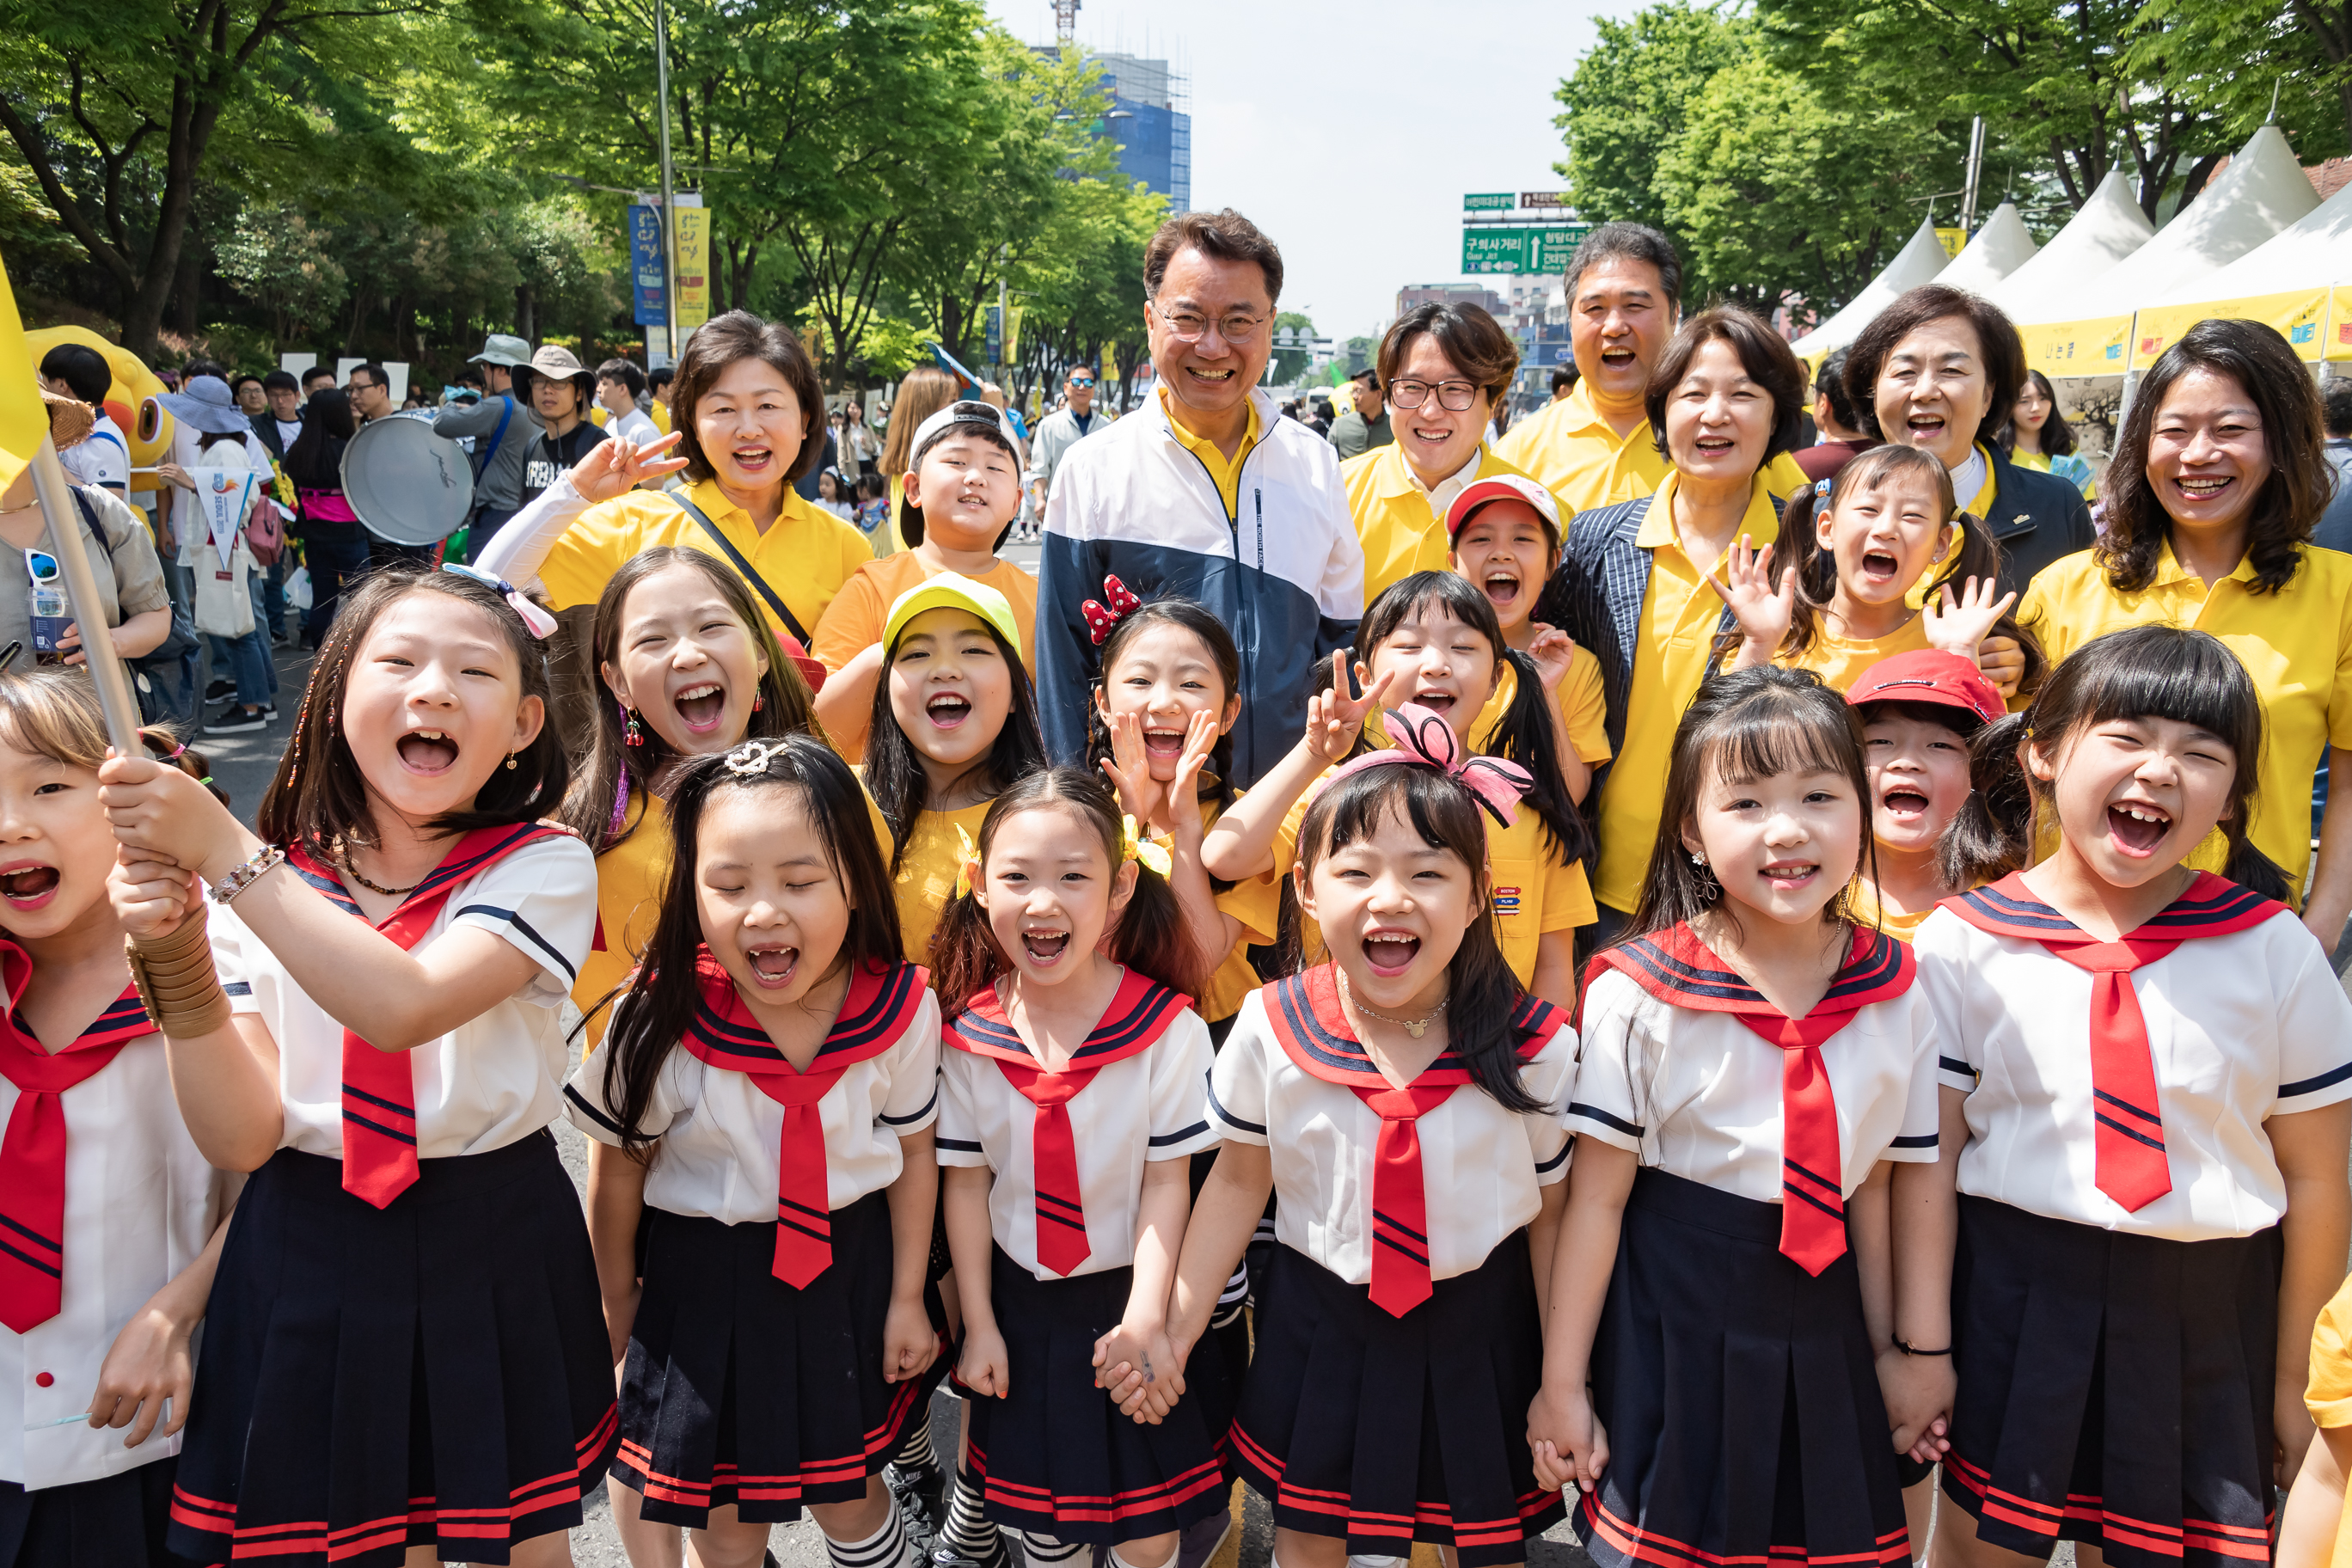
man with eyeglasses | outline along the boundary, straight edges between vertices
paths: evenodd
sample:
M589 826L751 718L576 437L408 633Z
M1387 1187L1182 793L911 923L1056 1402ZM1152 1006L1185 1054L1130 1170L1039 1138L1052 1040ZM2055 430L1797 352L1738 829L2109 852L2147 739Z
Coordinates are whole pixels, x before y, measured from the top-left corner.
M1362 612L1363 562L1332 447L1297 421L1285 420L1259 384L1272 353L1272 325L1284 272L1279 250L1247 217L1229 210L1181 214L1162 225L1145 248L1146 321L1156 385L1139 409L1061 457L1046 505L1036 632L1038 701L1047 750L1057 762L1078 763L1086 752L1097 651L1082 607L1113 574L1144 599L1178 595L1202 603L1230 628L1242 657L1242 713L1233 731L1233 783L1246 788L1297 742L1318 663L1350 640Z
M1108 411L1096 412L1093 407L1097 386L1096 371L1091 365L1071 366L1064 382L1066 405L1040 421L1031 444L1031 481L1036 511L1042 513L1049 498L1054 476L1064 456L1076 442L1112 422Z
M387 416L395 411L390 395L388 374L382 365L369 363L353 367L344 386L355 417L362 426Z
M1328 437L1343 462L1372 449L1393 444L1392 424L1383 403L1381 385L1376 370L1370 367L1354 378L1351 410L1334 420Z

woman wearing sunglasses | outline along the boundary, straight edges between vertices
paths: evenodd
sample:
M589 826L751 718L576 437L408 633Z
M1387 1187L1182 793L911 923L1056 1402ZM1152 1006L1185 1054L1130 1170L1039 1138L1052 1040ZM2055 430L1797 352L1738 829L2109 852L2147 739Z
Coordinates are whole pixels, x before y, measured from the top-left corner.
M1368 604L1388 586L1419 571L1448 571L1450 543L1444 519L1454 499L1474 480L1523 473L1494 454L1484 439L1498 402L1507 395L1519 362L1515 342L1486 310L1474 304L1425 303L1400 317L1384 336L1376 359L1394 440L1342 463L1341 473L1365 561L1364 596ZM1531 600L1542 584L1529 582L1518 590Z
M27 468L0 493L0 647L22 647L10 662L21 669L38 662L83 663L82 637L63 600L63 579ZM113 492L96 487L76 486L73 524L93 571L116 654L127 659L144 655L163 642L172 628L172 609L161 562L143 518ZM37 587L43 602L38 640L34 617ZM54 411L51 426L61 442L71 433L58 429Z

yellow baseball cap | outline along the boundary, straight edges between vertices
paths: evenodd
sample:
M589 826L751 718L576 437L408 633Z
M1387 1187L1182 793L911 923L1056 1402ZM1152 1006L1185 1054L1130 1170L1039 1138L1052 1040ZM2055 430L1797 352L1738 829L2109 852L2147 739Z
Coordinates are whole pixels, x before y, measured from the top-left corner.
M915 616L929 609L948 606L965 610L992 626L1018 654L1024 654L1021 637L1008 599L999 591L956 573L940 573L900 595L889 609L882 642L886 649L894 646L905 626Z

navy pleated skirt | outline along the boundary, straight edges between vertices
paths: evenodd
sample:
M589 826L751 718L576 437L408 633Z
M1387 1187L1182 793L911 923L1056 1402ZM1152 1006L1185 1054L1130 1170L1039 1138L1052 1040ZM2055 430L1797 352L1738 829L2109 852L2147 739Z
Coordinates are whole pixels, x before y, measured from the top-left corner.
M975 1395L958 1384L970 1407L970 1468L982 1490L983 1514L1001 1525L1063 1542L1110 1544L1175 1531L1226 1509L1228 1491L1221 1452L1230 1414L1218 1337L1205 1334L1185 1367L1186 1394L1160 1425L1139 1424L1120 1412L1095 1382L1094 1344L1123 1319L1132 1287L1132 1268L1108 1269L1064 1279L1041 1280L993 1247L991 1304L1007 1349L1009 1394L1003 1399Z
M1779 1252L1781 1209L1647 1167L1635 1176L1591 1361L1594 1410L1608 1436L1610 1459L1597 1489L1580 1498L1575 1532L1601 1568L1782 1561L1902 1566L1911 1560L1891 1433L1862 1309L1858 1270L1851 1251L1814 1277Z
M914 1381L884 1382L884 1331L892 1282L892 1239L886 1194L877 1191L831 1215L834 1262L803 1290L782 1282L772 1273L776 1223L734 1225L648 1208L643 1294L632 1331L621 1395L621 1444L614 1478L643 1494L645 1519L700 1528L711 1509L732 1505L744 1522L790 1522L806 1505L857 1501L927 1408L929 1393L944 1371L943 1358Z
M342 1191L341 1161L282 1149L250 1180L236 1210L211 1297L172 1508L171 1551L204 1563L267 1557L274 1568L395 1568L410 1546L432 1546L446 1560L505 1564L511 1544L579 1524L582 1496L605 1474L617 1437L611 1355L581 1202L544 1131L486 1154L422 1161L419 1181L382 1211Z
M1244 1479L1268 1500L1277 1526L1345 1540L1351 1555L1406 1555L1413 1540L1454 1546L1464 1568L1520 1562L1528 1541L1562 1517L1562 1500L1537 1486L1525 1433L1527 1409L1541 1384L1542 1344L1527 1236L1521 1230L1498 1246L1475 1271L1435 1282L1432 1297L1401 1319L1370 1303L1368 1285L1350 1285L1295 1249L1277 1246L1258 1296L1255 1350L1232 1431L1232 1457Z
M2246 1237L2185 1242L2126 1234L2042 1216L2000 1203L1963 1194L1954 1277L1954 1348L1959 1385L1941 1485L1948 1498L1975 1517L1981 1539L2010 1550L2046 1557L2058 1539L2097 1545L2114 1568L2218 1568L2233 1562L2270 1561L2277 1297L2284 1247L2275 1226Z
M0 1568L155 1568L167 1563L164 1545L177 1458L168 1456L133 1468L91 1480L28 1491L16 1483L0 1481Z

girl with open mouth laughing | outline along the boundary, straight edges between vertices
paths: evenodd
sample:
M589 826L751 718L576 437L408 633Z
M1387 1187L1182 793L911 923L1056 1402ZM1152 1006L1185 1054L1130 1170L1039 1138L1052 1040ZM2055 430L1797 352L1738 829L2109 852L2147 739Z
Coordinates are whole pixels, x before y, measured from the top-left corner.
M1226 1416L1213 1349L1201 1358L1191 1399L1164 1320L1190 1205L1189 1156L1216 1142L1202 1098L1213 1055L1207 1029L1187 1002L1206 970L1166 878L1167 856L1138 833L1097 773L1045 768L1019 781L989 808L937 939L934 977L945 1018L938 1152L945 1172L942 1203L966 1331L955 1380L971 1403L963 1487L974 1488L990 1521L1022 1532L1030 1563L1062 1563L1101 1547L1115 1568L1166 1568L1182 1530L1224 1512L1229 1494L1217 1447ZM1150 1409L1131 1422L1100 1392L1133 1375Z
M1341 1568L1350 1554L1402 1557L1417 1540L1448 1547L1465 1568L1517 1564L1561 1508L1535 1485L1523 1415L1540 1378L1542 1299L1569 1152L1563 1111L1575 1073L1575 1035L1565 1012L1527 994L1499 948L1488 859L1491 814L1515 816L1525 771L1459 750L1444 720L1410 705L1382 719L1392 745L1355 758L1318 796L1304 819L1294 880L1302 913L1318 924L1330 957L1250 996L1216 1061L1208 1115L1223 1143L1188 1236L1170 1323L1178 1350L1199 1342L1229 1276L1276 1192L1275 1260L1256 1292L1255 1345L1228 1448L1242 1477L1273 1507L1276 1559L1288 1568Z
M624 1363L614 1498L650 1533L690 1527L698 1563L756 1563L772 1526L811 1511L834 1563L898 1564L906 1555L905 1524L880 1472L909 1426L925 1421L938 1339L926 1282L938 1178L930 1130L937 1114L938 1010L921 969L903 960L886 872L855 776L819 738L790 734L690 762L677 779L669 821L676 846L644 963L614 1007L608 1049L576 1070L565 1092L572 1121L591 1139L590 1218L614 1358Z
M1933 1289L1949 1269L1950 1348L1958 1367L1935 1552L1958 1568L2047 1556L2059 1539L2095 1547L2114 1568L2220 1563L2268 1552L2272 1488L2294 1479L2314 1442L2305 1394L2315 1318L2340 1281L2352 1211L2352 1010L2321 946L2280 901L2287 882L2250 836L2266 723L2257 685L2222 641L2202 631L2143 626L2109 634L2068 655L2027 710L1987 726L1978 754L2005 763L1950 830L1990 884L1938 908L1916 940L1921 989L1933 1002L1945 1063L1940 1202L1918 1209ZM2190 853L2219 829L2223 872L2191 869Z
M1580 1062L1568 1123L1578 1140L1550 1289L1544 1381L1525 1428L1543 1485L1577 1489L1577 1538L1604 1568L1662 1561L1908 1562L1895 1459L1949 1404L1944 1300L1891 1267L1890 1187L1899 1211L1903 1168L1936 1180L1937 1034L1907 947L1849 920L1844 900L1870 835L1860 725L1849 706L1811 673L1768 667L1727 674L1704 687L1676 729L1658 840L1628 938L1596 957L1584 999Z
M615 1451L614 1384L581 1202L545 1130L560 1112L566 1050L558 1018L596 923L594 857L573 834L538 821L562 800L570 763L547 715L549 680L540 642L553 621L505 584L450 568L377 571L345 596L305 693L293 740L248 831L194 779L141 759L110 758L100 771L106 807L124 852L112 893L165 1036L176 1099L199 1148L216 1167L252 1173L231 1221L214 1288L175 1490L170 1550L201 1563L223 1563L257 1539L288 1554L394 1568L410 1549L541 1568L568 1562L566 1535Z
M1560 766L1553 709L1531 662L1507 647L1486 595L1454 572L1423 572L1395 584L1372 603L1357 632L1353 674L1362 697L1349 696L1347 656L1333 655L1329 688L1311 699L1305 735L1299 743L1221 818L1204 839L1203 860L1212 875L1235 880L1259 877L1275 885L1290 873L1301 823L1316 789L1332 769L1389 738L1365 719L1381 702L1417 704L1446 725L1460 753L1507 759L1531 775L1522 811L1487 822L1496 931L1504 956L1522 986L1562 1007L1574 1001L1573 931L1596 918L1581 860L1590 837ZM1507 670L1517 681L1511 705L1492 723L1483 720L1495 691ZM1319 937L1302 923L1301 942L1310 957L1320 952Z
M2007 697L2022 687L2029 694L2046 667L2037 646L2009 613L2017 595L1995 595L2000 551L1979 519L1956 512L1950 479L1938 459L1918 447L1887 444L1872 449L1791 500L1780 534L1791 545L1786 566L1774 574L1776 549L1733 546L1726 583L1715 584L1735 624L1717 638L1728 668L1773 664L1813 670L1836 690L1845 690L1860 672L1881 659L1932 647L1967 658Z
M592 1050L608 1022L597 1004L624 984L645 950L668 871L667 801L678 773L697 757L730 751L743 741L818 731L808 686L797 663L784 652L740 578L712 556L689 547L656 545L630 559L606 584L591 624L587 647L609 701L597 704L593 742L564 804L562 818L596 849L598 859L598 937L572 993L586 1019Z
M98 773L109 743L95 689L86 671L51 668L0 677L0 973L7 1001L0 1029L0 1383L19 1394L21 1416L0 1467L0 1539L26 1544L17 1561L163 1562L175 1465L193 1383L190 1342L211 1289L234 1179L210 1166L184 1127L173 1094L163 1042L134 989L107 887L117 847L100 803ZM149 746L181 769L198 762L157 730Z

